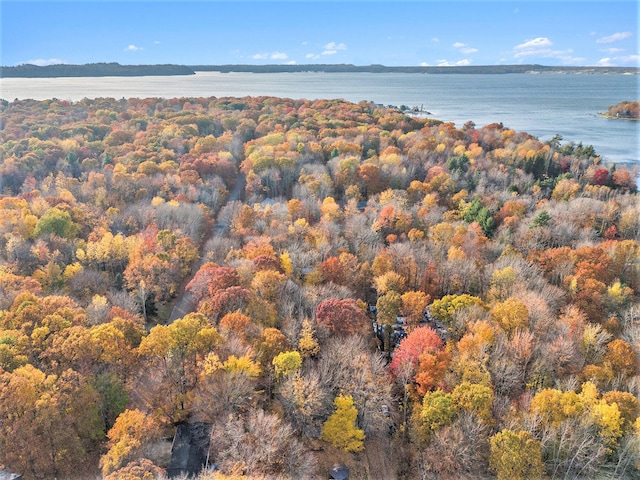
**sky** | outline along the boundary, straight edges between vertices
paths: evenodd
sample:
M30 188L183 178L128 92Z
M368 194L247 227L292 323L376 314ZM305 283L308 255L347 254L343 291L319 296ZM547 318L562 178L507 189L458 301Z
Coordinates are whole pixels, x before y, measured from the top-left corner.
M46 1L0 0L0 65L117 62L123 64L159 64L206 65L235 64L339 64L405 66L532 64L559 66L639 66L638 4L636 0L619 1L445 1L339 1L329 2L302 0L274 1L158 0L135 1L115 0L108 2L88 0Z

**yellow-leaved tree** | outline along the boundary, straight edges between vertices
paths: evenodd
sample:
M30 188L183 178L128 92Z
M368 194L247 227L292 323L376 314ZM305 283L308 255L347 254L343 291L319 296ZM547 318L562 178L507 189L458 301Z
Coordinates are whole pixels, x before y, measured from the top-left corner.
M304 319L302 323L302 327L299 338L298 343L298 350L304 358L308 357L312 357L316 355L319 351L320 347L315 337L314 331L313 327L308 319Z
M106 476L140 456L144 456L145 452L145 447L159 437L159 428L156 422L149 416L139 410L126 410L118 416L114 425L109 431L107 435L109 440L108 445L109 449L105 455L101 458L101 463L103 475Z
M544 466L542 460L542 451L540 442L531 437L530 433L525 431L514 432L505 429L490 438L491 451L490 456L490 467L496 474L498 480L530 480L544 478Z
M356 452L364 450L364 444L365 434L363 430L358 428L356 424L356 420L358 413L351 395L340 395L335 398L334 403L336 410L327 420L322 427L322 431L321 438L326 441L339 448L349 452Z
M300 369L302 365L302 357L298 351L289 351L287 352L282 352L275 357L272 362L275 370L275 374L277 378L281 378L286 377Z

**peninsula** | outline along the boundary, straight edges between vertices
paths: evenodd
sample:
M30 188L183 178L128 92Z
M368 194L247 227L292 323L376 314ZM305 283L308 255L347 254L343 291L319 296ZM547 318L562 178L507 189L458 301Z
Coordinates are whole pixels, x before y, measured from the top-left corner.
M624 101L608 107L607 112L601 113L600 115L606 118L611 119L634 120L640 120L640 101Z
M66 64L60 64L44 66L39 66L31 64L24 64L16 66L4 66L0 67L0 78L44 78L67 77L95 77L118 76L159 76L182 75L192 75L195 73L190 67L179 65L164 64L160 65L123 65L116 63L93 63L80 65Z

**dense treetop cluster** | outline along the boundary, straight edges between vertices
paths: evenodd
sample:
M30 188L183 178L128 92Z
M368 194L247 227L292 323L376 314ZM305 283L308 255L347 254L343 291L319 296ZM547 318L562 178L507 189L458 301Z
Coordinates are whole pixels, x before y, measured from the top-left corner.
M324 478L331 464L345 463L355 479L382 473L401 478L637 478L640 471L640 346L640 214L635 171L605 164L591 146L537 138L499 124L461 126L413 116L365 102L242 97L1 102L0 113L0 463L30 478L163 478L168 461L160 446L179 421L211 423L210 456L220 470L200 478ZM171 308L186 289L194 310L171 322Z

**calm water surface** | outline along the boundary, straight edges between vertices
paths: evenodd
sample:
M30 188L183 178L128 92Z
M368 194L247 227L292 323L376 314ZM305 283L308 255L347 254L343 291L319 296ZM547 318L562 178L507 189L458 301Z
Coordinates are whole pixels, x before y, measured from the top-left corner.
M355 102L365 100L388 105L423 106L433 118L454 122L459 126L470 120L480 126L499 121L507 127L534 134L544 141L559 133L567 141L592 145L608 162L640 164L640 122L607 120L596 115L622 100L640 100L638 75L515 75L412 74L328 73L275 73L265 74L200 72L192 76L23 79L0 79L0 97L7 100L32 98L40 100L54 98L76 101L85 98L107 97L120 98L143 97L214 97L273 96L293 98L322 99L340 98Z

